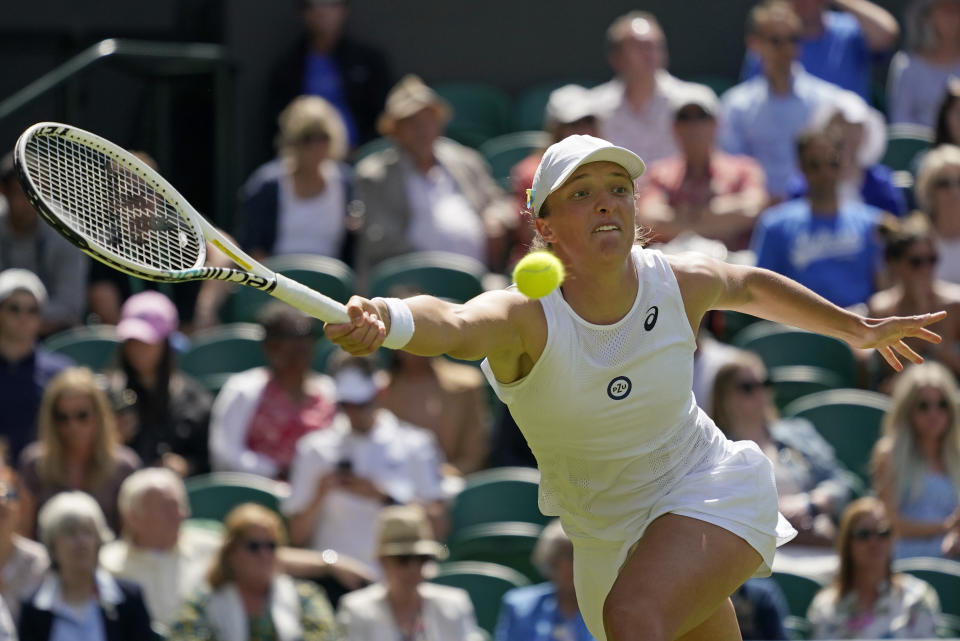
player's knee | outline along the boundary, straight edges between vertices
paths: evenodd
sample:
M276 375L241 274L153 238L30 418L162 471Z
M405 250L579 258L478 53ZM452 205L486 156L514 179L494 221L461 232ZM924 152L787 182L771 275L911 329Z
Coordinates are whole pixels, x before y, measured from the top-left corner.
M603 612L603 624L608 641L631 641L643 639L645 641L667 641L671 638L668 634L667 626L657 604L639 595L632 595L613 590L604 601Z

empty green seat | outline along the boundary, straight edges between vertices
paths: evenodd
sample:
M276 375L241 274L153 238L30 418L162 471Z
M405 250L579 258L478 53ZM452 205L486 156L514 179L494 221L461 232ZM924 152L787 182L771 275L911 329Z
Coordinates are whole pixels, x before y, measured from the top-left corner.
M543 526L551 519L541 513L538 506L539 473L536 469L521 467L502 467L482 471L467 476L464 489L454 498L451 510L451 540L455 539L459 532L473 525L497 522L525 522Z
M792 365L807 365L816 366L832 371L839 376L843 387L855 387L857 382L857 368L854 355L850 347L844 342L834 338L766 321L750 324L733 337L733 344L744 349L757 353L770 371L776 366Z
M456 561L440 564L437 575L430 579L434 583L461 588L469 594L472 601L479 626L491 634L496 624L503 596L508 590L531 584L522 574L510 568L492 563L469 561Z
M810 626L806 618L808 609L814 597L823 585L815 580L805 576L789 572L774 571L771 577L780 588L786 598L789 614L785 619L784 624L792 638L797 639L809 638Z
M546 148L550 143L550 138L548 134L542 131L531 130L511 133L498 136L487 141L480 146L479 150L490 166L493 175L502 188L508 192L512 191L510 176L511 169L533 151Z
M272 480L256 475L238 472L217 472L193 477L184 480L192 519L208 519L221 522L229 511L238 505L249 502L259 504L280 514L280 505L283 498L279 484Z
M838 389L810 394L796 400L784 408L783 415L802 417L812 422L818 431L833 447L838 460L858 476L869 486L869 461L873 447L879 436L883 417L890 404L890 398L883 394L866 390L848 389Z
M887 132L887 147L881 163L896 171L905 171L912 172L915 158L921 153L928 149L933 139L933 133L930 128L920 125L902 123L889 126Z
M918 557L901 559L893 562L893 570L910 574L929 583L936 590L940 600L941 614L938 623L938 630L940 638L955 638L960 637L960 563L950 559Z
M524 522L495 522L476 524L459 530L448 542L450 550L450 559L454 561L486 561L506 566L518 571L533 583L543 582L545 578L533 564L531 557L543 526L539 524Z
M263 329L260 325L251 323L232 323L194 332L189 349L180 357L180 368L187 373L202 380L214 374L234 373L266 364L266 358L262 348Z
M353 272L346 264L335 258L319 255L299 254L272 256L264 264L271 269L322 293L344 304L353 293ZM222 315L224 322L254 322L259 311L264 305L276 299L266 293L250 287L236 286L226 301Z
M451 138L471 147L477 147L487 140L510 130L511 126L510 117L512 106L512 99L506 92L494 86L482 83L455 82L434 85L433 89L452 106L453 112L451 121L447 125L446 134Z
M122 341L117 337L115 325L88 325L69 329L57 333L47 338L43 344L46 349L62 354L70 358L78 365L85 366L95 371L101 370L115 358Z
M371 272L369 287L369 296L395 296L398 289L410 290L460 302L464 302L483 292L482 280L486 272L485 266L472 258L457 254L445 252L413 252L382 261Z
M773 388L776 405L781 411L792 402L808 394L844 387L843 380L833 371L820 367L804 365L786 365L772 368L769 373Z
M545 110L551 93L555 90L568 84L577 84L587 87L593 86L596 82L590 81L565 79L539 83L527 88L517 95L513 112L513 129L518 131L543 129Z
M367 142L354 150L350 158L353 163L357 164L365 158L381 151L393 145L393 141L389 138L385 137L379 137Z

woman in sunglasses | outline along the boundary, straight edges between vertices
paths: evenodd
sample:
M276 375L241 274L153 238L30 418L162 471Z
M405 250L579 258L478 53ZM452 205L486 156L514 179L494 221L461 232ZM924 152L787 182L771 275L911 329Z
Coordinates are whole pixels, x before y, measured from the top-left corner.
M753 440L773 463L780 511L798 531L797 544L828 546L833 544L836 520L852 494L848 475L835 458L832 448L819 434L809 421L795 418L783 419L778 416L766 368L760 358L751 352L739 351L719 369L715 379L709 415L730 440Z
M25 487L33 496L38 508L57 493L66 490L82 490L95 498L106 516L108 526L119 531L120 522L117 501L120 486L124 479L141 466L141 460L133 450L119 444L114 413L107 397L93 372L85 367L72 367L64 370L51 380L45 391L38 416L39 440L26 448L20 456L20 476Z
M933 638L936 634L935 620L940 611L938 595L928 583L907 574L894 574L891 569L893 534L892 522L882 501L872 497L865 497L852 502L843 513L836 545L841 563L834 582L820 591L812 601L807 616L812 626L811 639L826 639Z
M935 273L937 277L954 283L960 283L960 146L946 144L938 147L925 154L918 170L914 190L917 204L929 217L937 234L937 241L940 259Z
M958 506L958 489L960 485L960 418L957 407L960 400L956 380L949 370L937 363L928 362L909 369L897 378L892 393L892 403L883 420L883 435L875 447L873 457L873 487L875 494L883 500L899 537L894 549L895 558L923 556L930 557L960 557L960 510Z
M224 541L208 574L209 589L185 604L167 636L169 641L333 641L339 638L331 606L325 595L313 583L296 581L278 570L276 549L286 541L286 533L279 515L265 507L250 502L235 507L226 517Z

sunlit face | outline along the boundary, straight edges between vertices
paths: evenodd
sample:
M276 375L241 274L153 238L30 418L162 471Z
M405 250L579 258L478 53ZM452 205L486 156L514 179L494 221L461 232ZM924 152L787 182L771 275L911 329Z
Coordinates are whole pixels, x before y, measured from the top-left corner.
M855 520L851 528L849 546L852 564L854 572L874 570L878 572L884 570L889 566L892 550L892 531L890 522L882 512L869 512L862 515Z
M65 392L54 403L52 414L52 419L63 448L65 452L89 452L92 448L96 439L99 417L95 403L90 394L79 392Z
M755 367L741 367L735 374L727 391L728 396L727 400L729 413L733 424L729 427L736 431L736 424L741 423L754 425L765 420L772 401L771 386L766 370L759 365Z
M180 526L186 515L176 492L171 488L154 487L147 490L142 494L136 504L126 518L125 523L137 545L150 549L165 550L172 549L178 541Z
M634 240L636 207L633 182L625 169L618 164L604 161L591 163L578 167L563 185L548 196L544 204L549 215L535 219L538 230L545 240L553 244L557 254L569 264L579 264L579 260L587 260L622 257L629 252Z
M952 419L952 413L949 400L937 386L924 386L919 389L910 414L911 423L917 443L938 443L947 431Z
M135 339L129 339L123 342L122 348L127 361L129 362L133 369L142 375L144 374L153 373L157 371L163 358L166 348L166 342L162 341L157 343L148 343Z
M800 43L800 25L784 17L773 16L757 25L756 32L749 37L749 44L761 60L765 70L769 73L785 73L789 71L792 64L797 57Z
M701 107L694 104L689 104L684 106L676 112L674 120L674 135L681 149L687 154L708 151L713 145L716 129L716 120Z
M410 116L397 120L394 125L394 130L392 134L400 147L415 155L432 153L433 143L443 134L443 123L437 110L430 106L426 106Z
M23 290L19 290L14 292L0 304L0 335L6 340L33 344L36 340L42 325L42 316L40 306L33 295Z
M99 534L92 519L83 519L72 522L65 526L53 541L52 550L52 556L63 573L74 575L88 573L92 574L97 567L100 544Z
M275 534L271 528L257 525L249 527L228 556L227 561L230 565L236 583L243 588L259 589L270 585L277 570L277 558L276 551L278 544Z
M648 75L653 73L664 66L664 51L665 47L664 36L660 28L654 23L644 18L638 17L633 20L625 27L620 43L610 56L611 63L617 73L623 76L630 77Z
M938 225L945 225L949 221L956 221L960 216L960 165L946 165L930 180L929 189L931 207Z
M330 157L331 141L330 134L322 130L306 131L289 145L293 153L293 163L298 168L314 168Z
M907 287L916 286L924 283L929 284L933 282L935 268L939 259L938 251L931 239L921 239L910 244L902 257L896 261L895 269L898 279Z
M400 555L398 556L388 556L380 558L380 563L388 589L396 593L408 593L415 590L417 586L423 581L423 569L425 564L431 557L419 555Z

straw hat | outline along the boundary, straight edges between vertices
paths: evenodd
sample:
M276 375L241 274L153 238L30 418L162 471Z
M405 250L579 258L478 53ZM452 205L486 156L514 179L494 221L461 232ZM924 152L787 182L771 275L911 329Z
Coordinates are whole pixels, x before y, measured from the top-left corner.
M386 507L382 510L379 519L379 539L377 554L382 557L415 555L432 557L443 560L447 555L446 548L434 539L432 530L423 509L415 505Z
M452 110L448 102L442 98L416 75L410 74L405 76L391 90L387 97L384 111L377 120L377 130L382 135L388 135L392 133L397 121L415 114L425 108L430 108L434 109L438 117L445 123L449 121L452 115Z

